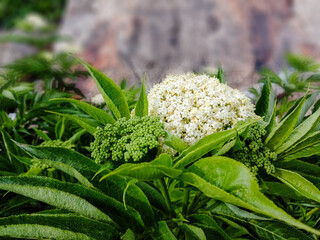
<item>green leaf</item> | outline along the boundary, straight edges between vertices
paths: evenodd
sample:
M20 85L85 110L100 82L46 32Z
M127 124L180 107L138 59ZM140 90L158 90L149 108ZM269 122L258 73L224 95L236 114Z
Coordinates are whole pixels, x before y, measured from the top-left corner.
M124 95L119 86L116 85L114 81L106 76L102 73L91 66L87 63L81 60L80 61L88 70L90 74L94 80L107 105L113 113L117 119L121 117L131 118L130 117L130 113L127 102Z
M155 208L167 214L171 213L170 212L170 211L167 207L165 200L163 196L157 188L153 186L148 183L144 182L137 182L136 184L144 193L147 197L153 208Z
M291 133L294 128L302 107L304 103L305 97L294 110L286 117L274 128L272 130L268 136L265 142L270 149L273 150L279 147L288 137Z
M100 166L90 159L81 154L76 152L76 151L64 148L52 147L39 147L18 143L16 142L17 146L18 146L33 157L44 160L45 159L52 161L58 162L73 168L86 178L91 179L95 173L95 172L99 170ZM63 168L59 170L63 170Z
M167 225L165 221L160 221L158 224L158 228L154 234L153 235L153 239L156 240L177 240L176 238Z
M233 221L247 228L250 233L259 239L285 240L289 239L296 240L300 239L303 240L310 240L312 239L300 231L288 225L281 222L276 221L272 221L264 219L254 218L247 217L246 215L238 214L231 210L232 205L228 204L220 204L218 208L214 209L214 213L224 217Z
M224 76L224 72L221 66L218 67L218 73L217 71L216 77L219 81L221 83L226 84L226 81Z
M58 169L74 177L85 186L90 187L92 184L107 195L120 201L122 201L123 193L127 185L128 180L116 175L110 177L101 182L96 177L91 183L86 180L88 179L92 179L100 169L100 166L90 159L81 154L69 149L52 147L38 147L16 143L18 146L34 157L41 159L50 165L54 166ZM148 199L140 188L132 184L126 193L126 204L138 210L142 215L143 221L148 225L154 223L154 214L149 202ZM154 192L151 193L156 196Z
M262 186L261 191L266 194L271 195L279 196L283 198L287 198L297 200L299 201L304 200L308 200L290 187L282 183L278 182L270 182L264 181Z
M206 240L206 238L205 234L202 229L197 227L190 224L183 223L180 227L185 233L185 237L186 235L188 239L197 240Z
M114 221L123 227L129 227L135 229L142 229L143 223L139 214L135 209L127 206L127 211L124 207L122 203L101 193L101 192L86 187L78 184L70 183L66 183L53 179L45 177L22 177L0 177L0 188L9 191L44 202L62 209L65 209L93 219L103 221L110 222Z
M78 116L69 114L57 113L59 112L46 111L48 112L62 116L69 120L74 122L79 125L91 134L94 134L95 130L96 132L96 127L99 125L88 119L82 118Z
M320 190L309 181L298 174L298 173L283 169L277 168L276 167L276 171L273 175L281 181L305 197L313 200L320 203Z
M260 116L263 117L265 122L268 122L272 116L274 108L275 102L274 98L274 94L270 80L268 78L267 82L266 80L261 91L261 95L256 104L256 108L255 113Z
M276 149L276 153L279 154L283 152L288 149L300 140L310 132L319 121L320 115L320 109L319 109L314 113L312 114L305 120L299 125L298 125L284 142Z
M318 165L306 162L300 160L294 159L295 160L285 161L276 161L274 164L276 167L293 171L300 173L302 173L315 176L318 177L320 172L320 168Z
M294 146L287 152L281 155L280 156L281 159L289 160L307 157L309 157L320 153L320 131L318 131L311 134L304 138L305 139L301 142L300 142Z
M80 139L81 136L85 133L86 133L86 130L84 129L80 130L78 132L74 133L74 135L67 140L67 141L71 143L75 143L76 141Z
M302 97L295 101L293 105L290 109L285 115L284 117L287 117L300 103L302 101L305 99L305 101L300 112L300 114L297 121L295 126L299 125L304 119L311 106L312 106L317 98L318 94L319 96L319 91L315 91L315 92L311 94L307 94L306 96Z
M181 170L173 169L172 166L172 160L169 154L161 154L159 157L151 162L141 163L136 164L130 163L124 164L107 174L103 176L100 180L101 181L104 179L114 175L119 175L132 177L137 179L146 181L159 179L167 176L171 178L177 178L182 172Z
M257 119L254 119L239 125L233 129L223 131L211 134L201 139L193 145L183 151L175 161L176 162L174 166L174 168L183 168L188 165L194 162L206 154L210 152L221 144L227 141L236 136L237 136L238 132L240 132L244 130L253 123L257 121Z
M90 240L113 239L118 239L119 237L117 231L110 225L104 222L100 222L72 214L34 214L30 215L17 215L4 218L0 218L0 236L28 239L48 239L71 240L75 239Z
M297 121L296 126L300 124L304 119L305 116L309 110L312 105L314 105L315 102L319 94L319 91L315 91L314 93L310 94L308 94L305 102L301 110L299 117Z
M0 129L0 130L2 137L4 146L6 149L7 156L11 163L13 163L13 160L11 156L11 153L16 154L16 150L14 144L12 143L10 135L5 131Z
M148 101L145 88L145 76L144 76L139 98L136 104L135 111L135 115L141 117L148 115Z
M273 83L275 83L281 86L282 88L284 85L284 83L282 79L275 73L271 70L267 68L263 68L262 71L258 72L265 78L263 79L268 79Z
M111 123L112 125L115 121L115 119L105 111L89 104L85 102L78 100L70 98L55 98L57 99L52 99L49 101L55 101L68 102L79 108L83 111L89 115L94 119L100 123L105 125L106 124Z
M121 236L121 239L124 240L133 240L137 239L135 237L135 233L130 229L129 228L123 236Z
M276 114L277 110L276 108L276 104L275 102L273 112L271 117L267 123L265 129L267 131L266 136L268 136L274 128L276 124Z
M201 191L208 197L224 202L233 204L250 210L285 222L289 224L316 234L320 236L320 231L314 229L304 224L293 218L277 206L260 192L258 183L251 173L249 169L239 162L229 158L218 156L214 156L202 159L201 159L189 167L186 172L181 175L180 178L184 182L197 188Z
M312 75L305 80L307 82L316 82L320 81L320 74L314 74Z
M33 129L36 133L36 134L42 138L43 140L47 141L51 141L52 140L47 134L42 131L37 129L38 128L33 128Z
M64 118L62 118L56 123L55 130L56 139L61 140L63 134L65 129Z
M188 145L180 138L171 133L172 132L165 131L165 137L164 141L166 145L172 148L180 153L181 152L188 148Z
M217 232L226 240L231 240L232 238L224 231L223 230L212 217L209 216L204 214L195 214L190 216L191 220L193 220L194 223L193 224L199 227L204 230L208 229Z
M286 58L290 66L291 66L300 72L316 72L319 70L320 66L320 65L315 62L312 58L304 57L306 56L296 54L288 53L286 56Z
M234 147L234 146L236 142L236 140L234 140L230 141L230 142L223 145L214 155L219 156L221 156L225 154Z

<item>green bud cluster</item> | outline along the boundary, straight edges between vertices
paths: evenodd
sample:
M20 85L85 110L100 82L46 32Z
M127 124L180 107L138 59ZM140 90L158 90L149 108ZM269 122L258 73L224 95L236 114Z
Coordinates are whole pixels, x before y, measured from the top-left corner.
M92 152L92 156L97 163L103 163L108 160L123 162L135 162L143 160L150 153L157 149L160 145L159 141L159 137L164 136L165 133L163 124L160 122L158 117L150 117L148 116L140 117L135 116L127 120L126 118L119 119L113 124L107 124L104 128L98 127L95 133L94 132L95 141L91 143Z
M241 146L238 148L239 150L232 152L230 157L239 161L243 163L256 175L258 171L262 168L269 174L275 173L275 166L271 163L277 159L277 154L264 145L263 141L263 137L266 135L266 131L262 125L258 123L254 123L250 128L244 141L242 141Z

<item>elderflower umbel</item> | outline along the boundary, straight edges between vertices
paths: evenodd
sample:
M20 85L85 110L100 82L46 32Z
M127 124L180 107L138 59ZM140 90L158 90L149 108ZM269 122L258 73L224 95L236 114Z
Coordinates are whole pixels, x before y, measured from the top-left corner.
M190 146L205 136L210 134L234 127L239 120L244 120L257 117L254 112L254 106L246 96L238 90L232 88L220 83L217 78L206 75L198 75L191 73L187 73L182 75L169 75L159 84L155 85L150 91L148 95L149 107L149 115L160 117L160 121L163 122L166 130L171 132L185 141Z

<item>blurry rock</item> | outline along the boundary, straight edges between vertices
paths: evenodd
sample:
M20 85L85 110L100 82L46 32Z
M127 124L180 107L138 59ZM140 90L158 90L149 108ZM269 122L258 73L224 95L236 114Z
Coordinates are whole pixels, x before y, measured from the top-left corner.
M224 68L227 76L227 80L231 86L246 89L256 81L254 71L264 65L271 66L275 68L283 66L283 56L285 52L295 50L304 52L318 53L320 46L317 40L320 33L318 26L320 16L317 12L320 6L320 2L312 0L302 1L294 0L227 0L223 1L213 0L192 0L184 1L180 0L162 1L132 0L128 1L108 0L69 0L64 21L61 27L60 34L71 36L74 44L82 49L79 55L95 67L103 71L112 78L119 81L125 76L131 83L140 81L146 71L149 84L158 82L168 73L179 73L189 71L201 71L207 68L216 68L220 63ZM95 85L91 83L84 83L84 90L91 92ZM310 39L304 39L307 34ZM307 28L303 26L310 23ZM55 47L59 50L59 44Z

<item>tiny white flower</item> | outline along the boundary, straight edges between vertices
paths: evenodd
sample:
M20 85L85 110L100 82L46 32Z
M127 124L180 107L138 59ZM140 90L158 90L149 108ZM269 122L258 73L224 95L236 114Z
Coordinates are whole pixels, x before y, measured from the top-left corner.
M34 13L30 13L32 14L28 14L25 19L24 22L29 25L34 29L36 30L40 30L45 28L49 25L46 19L44 19L41 15Z
M238 90L232 88L220 83L217 78L206 75L198 75L190 73L179 75L169 75L160 83L154 86L150 91L148 95L149 107L149 114L160 117L160 121L163 122L166 130L171 132L185 141L188 145L192 145L200 139L207 135L230 128L234 127L237 121L244 120L257 117L254 112L254 106L246 96ZM165 147L165 150L172 151Z
M99 105L105 103L105 101L102 95L100 94L99 94L95 95L95 96L91 98L91 102L97 105Z

